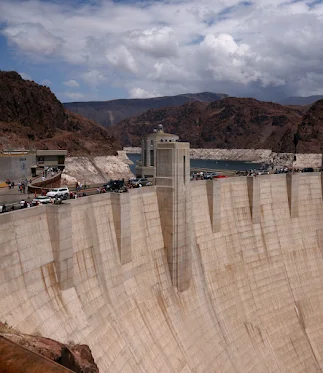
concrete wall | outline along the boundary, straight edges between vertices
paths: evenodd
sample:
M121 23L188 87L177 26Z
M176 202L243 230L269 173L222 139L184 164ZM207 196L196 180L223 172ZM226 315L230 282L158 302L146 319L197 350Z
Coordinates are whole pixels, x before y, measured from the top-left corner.
M0 156L0 182L4 181L8 178L16 182L20 181L27 177L28 179L31 175L31 166L34 166L36 163L36 154L24 154L26 155L20 154L22 155L13 155L9 156L3 155Z
M163 239L156 187L142 188L129 191L127 206L120 205L111 194L97 195L70 201L65 206L46 206L0 215L0 320L26 333L37 332L63 342L72 341L89 344L101 372L291 372L321 372L323 367L323 211L321 174L300 174L287 182L285 175L271 175L258 177L249 181L243 177L191 183L192 215L191 279L189 289L180 292L172 284ZM61 218L56 214L62 214L68 218Z

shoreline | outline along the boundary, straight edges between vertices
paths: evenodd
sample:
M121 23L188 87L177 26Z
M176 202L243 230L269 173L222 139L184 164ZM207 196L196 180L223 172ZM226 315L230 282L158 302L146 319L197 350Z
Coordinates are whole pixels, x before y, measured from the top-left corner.
M275 167L285 167L283 166L300 168L309 167L313 167L317 168L322 166L322 154L312 154L296 153L296 162L293 162L294 157L294 153L276 153L269 149L199 149L191 148L190 153L191 159L200 159L236 161L255 163L263 163ZM136 154L141 154L141 147L124 147L123 150L125 153Z

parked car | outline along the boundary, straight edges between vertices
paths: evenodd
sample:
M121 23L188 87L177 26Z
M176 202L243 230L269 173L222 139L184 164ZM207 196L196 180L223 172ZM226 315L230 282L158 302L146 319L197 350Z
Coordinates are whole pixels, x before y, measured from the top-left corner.
M214 172L210 173L208 173L204 174L204 179L211 180L217 176L218 176L218 174Z
M129 181L133 186L138 187L140 183L141 186L149 186L153 184L146 178L138 178L136 179L132 179Z
M0 205L0 213L2 213L7 212L7 208L6 205Z
M109 182L103 185L103 187L106 191L115 192L122 192L126 191L126 189L125 185L124 180L110 180Z
M258 175L269 175L269 171L267 170L259 170L258 173Z
M32 201L32 205L34 206L40 204L47 204L52 202L52 198L47 196L39 196L35 197Z
M139 179L138 180L138 185L141 184L143 186L149 186L153 184L146 178L141 178Z
M314 172L314 169L310 167L306 168L305 168L301 171L304 172Z
M49 197L53 198L58 197L62 197L66 199L68 198L70 192L69 191L68 187L63 187L61 188L55 188L47 192L46 196Z

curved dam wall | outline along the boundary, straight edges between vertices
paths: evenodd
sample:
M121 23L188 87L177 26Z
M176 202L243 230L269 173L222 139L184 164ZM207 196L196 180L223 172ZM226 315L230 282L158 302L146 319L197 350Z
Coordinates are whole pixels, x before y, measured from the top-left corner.
M40 332L44 336L64 342L87 343L101 372L297 372L322 372L323 363L323 214L321 173L290 175L271 175L254 178L236 178L190 182L191 220L189 231L191 235L189 285L181 292L173 285L163 236L161 213L163 207L158 199L158 187L141 188L121 195L107 194L71 200L61 206L44 206L0 215L0 320L26 333Z

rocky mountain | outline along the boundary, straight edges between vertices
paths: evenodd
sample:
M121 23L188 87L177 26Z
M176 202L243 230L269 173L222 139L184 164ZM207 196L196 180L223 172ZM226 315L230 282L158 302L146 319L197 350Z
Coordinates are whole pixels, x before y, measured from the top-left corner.
M323 95L312 95L314 96L300 97L297 96L293 97L288 97L284 99L279 101L280 104L285 105L310 105L319 100L323 99Z
M313 104L306 114L303 117L298 127L297 135L299 139L297 147L297 151L303 153L309 153L310 151L314 153L318 153L322 152L323 142L323 99Z
M113 155L119 147L115 139L107 129L79 115L65 109L63 105L47 87L41 86L31 81L23 80L17 72L0 72L0 150L14 148L28 149L32 148L51 149L67 149L70 155Z
M157 124L162 123L165 131L178 134L182 141L189 141L192 147L199 148L223 148L227 149L238 148L267 148L277 151L292 152L294 148L293 137L298 125L301 121L304 113L304 108L284 106L270 102L263 102L249 98L238 98L229 97L211 103L199 102L188 103L178 107L171 107L160 109L150 110L138 116L126 119L118 124L114 129L123 146L140 146L140 140L143 134L151 132L156 128Z
M65 103L64 105L67 109L90 119L106 127L117 123L124 119L140 114L150 109L178 106L190 102L196 101L207 102L211 102L219 100L228 96L220 93L201 92L203 93L189 94L184 94L173 96L169 96L141 99L121 99L108 101L90 102L79 102Z

